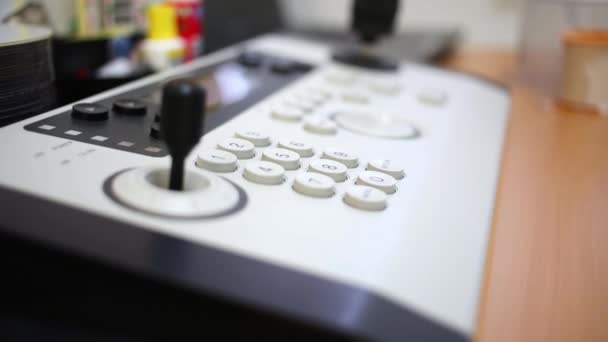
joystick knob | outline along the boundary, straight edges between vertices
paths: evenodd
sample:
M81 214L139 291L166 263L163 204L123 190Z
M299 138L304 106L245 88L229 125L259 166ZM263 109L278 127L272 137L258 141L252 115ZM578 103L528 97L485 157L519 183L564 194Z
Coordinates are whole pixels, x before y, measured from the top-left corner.
M160 123L162 135L172 159L170 175L169 189L174 190L183 190L184 164L185 159L194 146L198 143L203 132L203 121L206 97L206 93L204 89L191 80L187 79L178 79L170 82L164 86L162 94L161 117Z

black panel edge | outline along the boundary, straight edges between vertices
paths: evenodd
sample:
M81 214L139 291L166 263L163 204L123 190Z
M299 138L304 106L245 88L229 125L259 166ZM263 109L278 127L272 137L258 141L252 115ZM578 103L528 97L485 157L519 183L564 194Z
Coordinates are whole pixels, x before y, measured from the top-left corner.
M15 191L0 187L3 209L0 213L1 229L23 238L40 242L46 245L152 278L174 286L183 287L224 299L230 302L285 316L298 321L363 339L394 341L467 341L469 337L431 320L411 310L397 305L367 290L336 282L214 248L170 237ZM31 215L34 207L37 215Z

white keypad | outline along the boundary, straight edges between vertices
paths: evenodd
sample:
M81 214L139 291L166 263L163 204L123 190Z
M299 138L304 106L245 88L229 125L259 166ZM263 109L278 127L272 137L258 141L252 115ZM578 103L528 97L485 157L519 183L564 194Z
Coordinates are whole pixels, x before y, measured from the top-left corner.
M378 159L369 162L367 166L367 170L382 172L386 174L390 175L396 179L403 179L405 175L404 168L398 165L394 162L390 160L386 159Z
M312 162L309 167L309 171L314 172L320 173L330 177L337 182L344 182L347 178L347 167L341 163L333 160L325 159L319 159Z
M255 183L267 185L277 185L283 183L284 179L284 168L278 164L266 161L251 161L247 163L244 169L243 176L248 180Z
M359 175L355 184L371 186L378 189L383 191L388 194L395 193L397 181L391 176L387 174L375 171L362 171Z
M342 149L332 136L338 134L338 128L365 135L396 139L409 139L420 136L418 130L404 117L396 113L386 113L362 108L358 109L354 106L372 102L369 96L398 96L402 88L401 84L390 79L370 78L344 73L328 83L339 83L350 77L350 89L335 90L321 81L290 92L275 100L263 110L275 123L267 130L278 136L270 135L254 126L247 125L235 130L234 137L220 140L216 150L200 150L196 164L200 168L220 173L230 173L226 177L240 176L246 191L255 189L247 189L247 185L254 187L253 183L265 185L275 185L276 190L289 185L298 195L318 198L319 203L325 201L342 201L343 206L348 206L362 210L379 211L387 207L391 194L396 193L399 180L405 177L405 169L392 159L364 159L373 155L358 155L357 150ZM276 121L289 122L302 121L302 126L285 124ZM328 105L323 111L319 111L319 107ZM242 168L242 174L234 172ZM245 163L238 160L251 159ZM277 192L278 201L282 192Z
M218 144L218 148L225 151L229 152L235 155L239 159L252 159L255 155L254 145L249 141L243 139L235 138L229 138L222 141Z
M321 116L310 116L305 119L304 129L312 133L324 135L332 135L336 134L337 130L337 126L335 122L325 117Z
M358 185L354 185L348 188L344 196L344 202L355 208L364 210L377 211L385 209L387 204L387 195L378 189L367 186Z
M233 154L229 152L217 149L213 149L209 150L203 150L198 152L196 166L205 169L216 172L231 172L235 171L238 167L237 161L237 157Z
M339 162L343 164L349 168L355 168L359 165L358 157L352 154L343 151L339 149L332 148L328 148L323 151L322 158L334 160Z
M235 133L235 137L249 141L254 144L254 146L258 147L262 147L269 146L271 143L270 139L268 135L262 132L253 130L240 130Z
M279 148L269 148L264 150L262 154L262 159L268 161L273 162L282 166L286 170L297 170L300 166L300 155L293 151L287 149Z
M298 192L305 195L315 197L330 197L334 195L335 191L335 181L331 178L319 173L305 172L298 175L294 180L293 189Z
M276 106L271 110L271 114L273 118L278 120L290 122L295 122L299 121L303 118L306 113L301 109L292 105L279 105L281 106Z
M297 141L291 140L281 140L278 144L279 147L293 151L299 154L301 158L311 157L315 154L312 145L305 143Z

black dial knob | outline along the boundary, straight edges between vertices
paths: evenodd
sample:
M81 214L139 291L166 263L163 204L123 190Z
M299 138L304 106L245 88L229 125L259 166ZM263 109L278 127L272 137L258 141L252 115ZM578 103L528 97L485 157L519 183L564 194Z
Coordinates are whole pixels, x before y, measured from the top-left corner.
M264 57L260 54L255 52L243 52L238 58L238 62L242 65L246 67L252 68L256 68L261 66L263 62Z
M142 101L135 99L130 99L127 98L123 99L119 99L113 103L113 111L121 114L138 116L146 114L147 110L146 104Z
M188 79L178 79L170 82L164 86L163 90L161 110L161 119L160 124L162 135L172 159L170 181L170 189L175 190L183 190L184 161L186 157L195 145L198 143L203 132L203 124L206 96L205 90L193 81Z
M73 118L84 120L93 121L100 121L108 119L108 115L109 111L106 107L100 104L82 103L73 105L71 114Z

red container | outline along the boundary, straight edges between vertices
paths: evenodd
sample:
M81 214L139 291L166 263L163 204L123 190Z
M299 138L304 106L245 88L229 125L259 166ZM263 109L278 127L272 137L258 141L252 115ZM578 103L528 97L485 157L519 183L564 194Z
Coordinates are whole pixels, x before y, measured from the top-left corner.
M184 57L185 61L191 60L201 55L203 51L204 27L204 0L171 0L170 3L176 10L179 33L185 43L185 53Z

